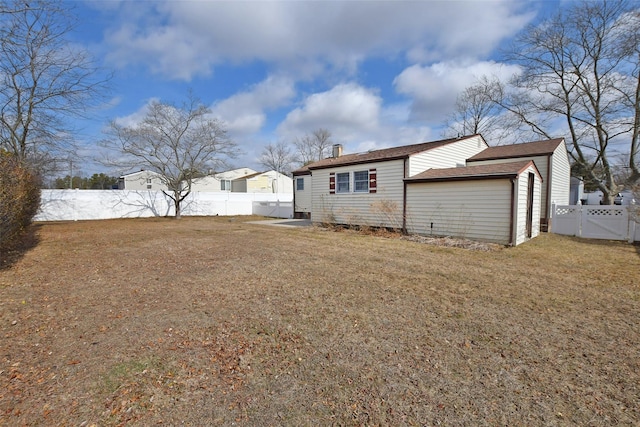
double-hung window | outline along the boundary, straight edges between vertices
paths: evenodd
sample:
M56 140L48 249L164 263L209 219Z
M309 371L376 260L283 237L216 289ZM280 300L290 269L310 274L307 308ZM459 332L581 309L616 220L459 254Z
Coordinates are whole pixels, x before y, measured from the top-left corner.
M231 189L231 181L229 180L222 180L220 181L221 187L221 191L230 191Z
M353 173L354 179L354 192L369 192L369 171L357 171Z
M337 173L336 176L336 192L339 193L346 193L350 192L350 174L351 173L348 172L344 173Z
M296 190L299 191L303 191L304 189L304 178L297 178L296 181Z

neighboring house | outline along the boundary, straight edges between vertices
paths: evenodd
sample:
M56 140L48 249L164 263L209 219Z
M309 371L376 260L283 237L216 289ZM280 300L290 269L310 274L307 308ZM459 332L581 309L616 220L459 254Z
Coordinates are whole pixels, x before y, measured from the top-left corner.
M159 174L155 172L144 170L120 176L118 182L118 189L135 190L163 191L167 191L168 188L162 181Z
M481 135L463 137L372 151L364 153L343 155L341 146L335 145L333 156L308 165L295 171L294 217L310 217L313 222L322 222L404 228L403 219L405 204L404 179L412 176L431 168L446 168L464 165L465 160L488 147Z
M552 214L552 204L563 205L569 204L570 188L570 164L564 138L552 139L525 143L491 147L475 155L467 160L467 165L492 164L511 162L517 160L532 160L536 165L543 179L540 219L542 231L547 231Z
M406 191L406 231L411 234L442 236L453 236L514 246L538 235L540 231L540 201L542 177L532 160L441 169L432 169L405 179Z
M289 177L274 170L264 172L260 172L243 176L232 181L231 186L233 192L258 193L293 193L293 180Z
M231 170L210 175L192 180L191 191L196 192L216 192L225 191L229 192L232 191L232 182L238 178L256 173L255 170L248 168L239 168L237 169Z

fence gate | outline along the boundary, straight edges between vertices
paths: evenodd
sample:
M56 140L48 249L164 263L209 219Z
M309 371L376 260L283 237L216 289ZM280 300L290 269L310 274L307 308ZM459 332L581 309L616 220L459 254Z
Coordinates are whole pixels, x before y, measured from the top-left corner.
M626 240L633 242L636 238L636 224L630 216L628 206L622 206L554 205L552 212L552 232L558 234L569 235L587 238L614 240Z
M616 206L582 206L582 217L581 221L582 237L589 238L615 240L627 240L629 231L629 214L626 207Z

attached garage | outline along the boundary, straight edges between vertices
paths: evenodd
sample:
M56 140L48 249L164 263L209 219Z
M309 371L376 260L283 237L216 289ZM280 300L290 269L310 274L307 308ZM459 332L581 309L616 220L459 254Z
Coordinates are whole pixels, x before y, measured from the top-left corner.
M442 169L431 169L404 180L405 190L405 230L410 234L415 234L464 238L515 246L537 236L540 230L540 213L542 177L532 160Z

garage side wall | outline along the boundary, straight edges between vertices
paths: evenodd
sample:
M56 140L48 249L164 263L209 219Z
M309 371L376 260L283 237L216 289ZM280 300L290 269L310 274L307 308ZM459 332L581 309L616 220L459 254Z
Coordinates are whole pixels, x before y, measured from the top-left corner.
M414 234L441 236L447 236L492 242L506 245L510 243L511 182L508 178L487 180L413 183L407 183L407 232Z

